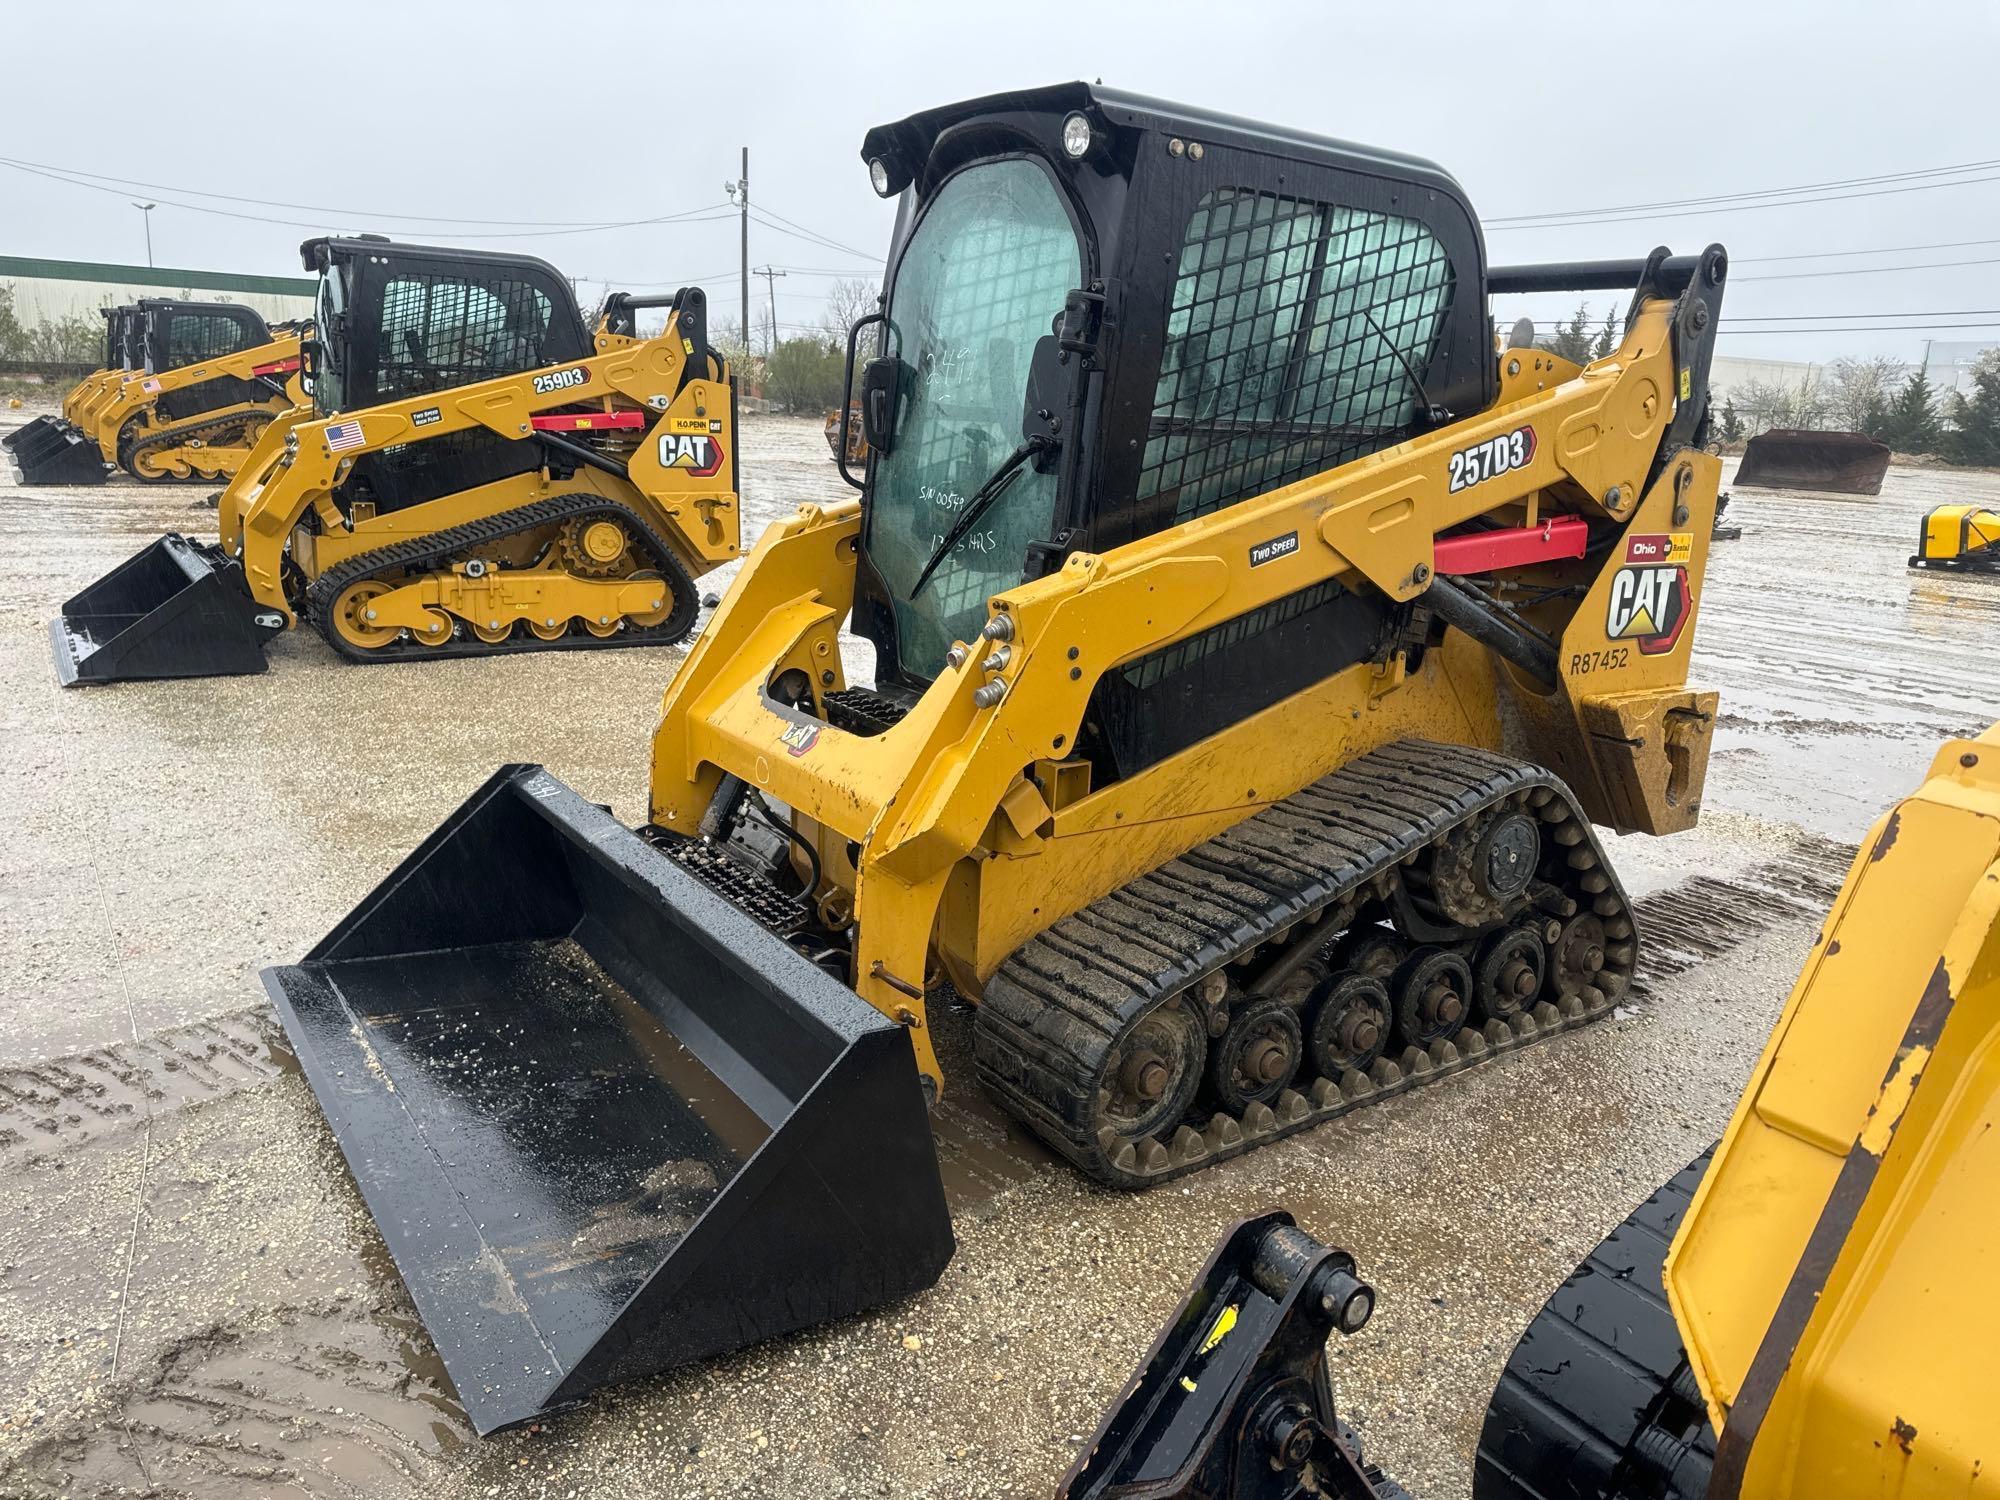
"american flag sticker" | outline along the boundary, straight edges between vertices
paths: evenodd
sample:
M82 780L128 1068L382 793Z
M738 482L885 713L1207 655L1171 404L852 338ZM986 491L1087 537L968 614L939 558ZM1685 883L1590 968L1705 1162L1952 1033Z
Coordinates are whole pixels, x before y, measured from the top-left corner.
M325 440L329 452L339 452L361 446L364 441L362 426L356 419L331 425L326 431Z
M149 393L157 393L160 389L160 381L155 378L147 378L142 381L142 389Z

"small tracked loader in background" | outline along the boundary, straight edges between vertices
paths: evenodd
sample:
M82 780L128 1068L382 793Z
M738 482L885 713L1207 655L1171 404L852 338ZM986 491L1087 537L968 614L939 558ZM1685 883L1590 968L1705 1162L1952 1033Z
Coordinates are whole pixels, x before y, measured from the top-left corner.
M106 375L67 417L12 447L23 484L97 484L116 467L146 482L191 480L211 483L234 474L272 419L305 400L297 378L302 325L269 326L253 309L235 304L143 299L137 304L141 359L138 366Z
M48 485L98 482L105 475L101 454L88 434L94 430L89 414L115 397L124 377L144 367L143 315L136 303L99 309L107 327L103 364L66 393L57 416L40 416L0 439L0 447L13 459L20 484Z
M1476 1451L1474 1500L1973 1500L2000 1495L1993 1393L2000 1380L2000 1303L1986 1293L2000 1267L1993 1189L2000 1162L2000 728L1942 746L1923 785L1870 829L1720 1143L1662 1187L1599 1245L1527 1327L1494 1392ZM1323 1351L1328 1335L1356 1333L1375 1305L1350 1256L1323 1246L1277 1211L1236 1226L1063 1483L1060 1500L1403 1500L1404 1490L1364 1461L1352 1431L1338 1418Z
M1936 507L1925 514L1920 526L1917 551L1907 560L1910 568L1992 573L2000 573L2000 509L1968 503Z
M612 294L594 332L584 324L568 281L541 260L359 239L309 240L301 256L321 277L315 335L300 347L312 399L275 419L218 501L219 541L208 545L171 533L68 601L50 629L58 677L65 684L262 672L266 640L303 619L350 662L385 662L556 648L672 644L690 631L700 607L692 579L739 555L733 379L706 339L705 296L695 287L665 299ZM664 307L667 327L654 337L638 336L638 313Z
M668 690L652 748L650 821L629 830L533 765L503 768L312 954L266 981L355 1175L477 1425L504 1426L603 1378L600 1342L653 1369L719 1347L660 1322L659 1287L681 1285L724 1233L761 1248L793 1224L764 1188L808 1154L825 1186L826 1089L856 1097L843 1046L894 1048L858 1118L870 1198L816 1214L817 1262L731 1285L711 1315L741 1342L927 1285L950 1246L918 1099L945 1086L931 1031L940 995L968 998L977 1083L1087 1174L1121 1188L1158 1184L1609 1014L1638 959L1633 914L1591 824L1664 835L1698 817L1716 699L1685 684L1719 475L1703 445L1725 253L1491 270L1474 214L1454 180L1431 163L1080 84L957 103L870 131L862 148L876 191L901 200L884 307L849 336L869 450L858 501L809 506L767 530ZM1488 294L1621 288L1633 298L1620 347L1585 368L1533 349L1496 353ZM493 1341L546 1353L501 1401L484 1387ZM872 685L845 676L843 625L874 647ZM646 1141L633 1115L706 1123L705 1134ZM493 1076L538 1080L516 1103L486 1091ZM702 1191L664 1201L657 1183L690 1170ZM617 1268L583 1255L619 1224ZM878 1218L897 1160L905 1211ZM500 1204L537 1205L518 1232ZM803 1059L801 1005L820 1017Z

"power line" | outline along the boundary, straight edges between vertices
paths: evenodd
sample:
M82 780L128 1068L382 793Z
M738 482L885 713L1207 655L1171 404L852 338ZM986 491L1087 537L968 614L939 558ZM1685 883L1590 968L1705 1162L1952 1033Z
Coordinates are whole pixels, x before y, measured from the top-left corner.
M343 218L376 220L395 219L437 223L515 227L588 228L597 227L594 221L558 221L463 218L435 215L366 211L244 196L142 181L9 157L0 157L1 164L163 192L174 192L231 202L319 213Z
M456 232L454 238L486 240L538 238L573 235L607 230L673 223L709 222L733 216L713 211L729 207L724 202L673 213L638 219L585 225L580 227L501 232ZM192 212L237 220L312 230L325 230L325 220L301 221L247 213L160 197L158 203ZM99 192L125 197L124 190L22 163L15 159L0 158L0 166Z
M1718 331L1718 336L1732 336L1802 334L1815 334L1823 336L1836 333L1875 332L1922 333L1944 330L2000 329L2000 322L1955 323L1860 325L1844 326L1836 329L1789 327L1765 328L1746 328L1723 326Z
M1939 242L1917 245L1800 253L1753 257L1732 257L1732 263L1736 265L1791 260L1837 258L1876 254L1907 253L1956 248L1964 248L2000 244L2000 238L1954 242Z
M1895 266L1781 273L1731 278L1738 282L1805 279L1908 272L1920 270L1996 264L2000 262L2000 257L1983 258L1944 262L1927 262Z
M760 204L756 211L767 215L819 242L824 243L830 247L868 259L874 258L868 252L832 239L796 221L790 219Z
M2000 167L2000 158L1959 164L1725 194L1712 194L1680 199L1503 216L1487 221L1488 227L1530 227L1544 222L1594 220L1601 215L1616 215L1734 203L1757 198L1767 198L1907 181L1920 178L1934 178ZM1958 186L1960 182L1931 182L1912 188L1885 189L1881 191L1912 191L1935 187ZM1846 196L1876 196L1873 192ZM1779 206L1772 204L1759 204L1750 206Z

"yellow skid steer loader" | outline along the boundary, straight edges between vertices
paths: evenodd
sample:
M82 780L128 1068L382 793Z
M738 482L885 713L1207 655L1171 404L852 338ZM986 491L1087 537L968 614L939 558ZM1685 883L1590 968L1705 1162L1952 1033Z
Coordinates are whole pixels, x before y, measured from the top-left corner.
M1524 1332L1492 1396L1475 1457L1474 1500L1973 1500L2000 1495L1993 1394L2000 1372L2000 1304L1986 1292L2000 1266L1993 1188L2000 1164L2000 726L1942 747L1924 784L1871 828L1720 1143L1648 1198L1573 1273ZM1323 1347L1329 1334L1358 1332L1375 1305L1353 1262L1273 1211L1232 1230L1064 1483L1060 1500L1405 1500L1405 1491L1371 1465L1336 1410Z
M104 464L93 439L95 411L115 398L125 377L144 369L144 316L136 303L100 309L106 325L104 363L70 390L62 401L59 415L38 417L0 439L0 445L13 461L20 484L59 485L97 482L104 477Z
M309 240L301 254L321 278L315 335L300 347L312 400L277 417L218 501L219 541L211 546L171 533L68 601L50 629L58 676L64 684L262 672L265 640L304 619L350 662L384 662L541 649L676 643L689 632L699 609L693 579L739 555L733 380L706 338L705 296L695 287L669 297L611 296L594 333L583 323L567 280L541 260L355 239ZM638 312L666 308L666 329L641 339Z
M1473 209L1448 174L1428 162L1076 83L955 104L870 131L862 149L876 191L901 200L884 304L848 340L869 451L857 501L812 505L768 529L667 692L653 745L649 823L628 830L532 765L502 769L319 948L266 982L475 1423L502 1426L605 1376L591 1329L636 1371L706 1353L730 1318L738 1342L924 1285L949 1250L918 1099L945 1086L930 1028L942 994L969 999L977 1083L1091 1177L1123 1188L1156 1185L1607 1015L1632 975L1640 935L1593 825L1663 834L1698 817L1716 699L1685 684L1719 472L1704 448L1710 353L1727 269L1725 253L1489 269ZM820 1258L736 1281L703 1339L652 1321L698 1238L730 1229L754 1257L793 1226L762 1190L804 1154L842 1209L817 1213ZM1619 348L1585 368L1532 349L1495 351L1487 295L1618 288L1632 295ZM863 1038L898 1055L850 1129L867 1141L844 1170L828 1164L825 1088ZM690 1155L662 1124L671 1098L704 1124L699 1195L663 1199L657 1183ZM544 1355L501 1401L482 1389L493 1339ZM874 647L873 685L846 678L843 625ZM620 1226L618 1269L582 1257L608 1220ZM901 1213L882 1216L889 1157L905 1172ZM479 1079L534 1077L504 1108Z

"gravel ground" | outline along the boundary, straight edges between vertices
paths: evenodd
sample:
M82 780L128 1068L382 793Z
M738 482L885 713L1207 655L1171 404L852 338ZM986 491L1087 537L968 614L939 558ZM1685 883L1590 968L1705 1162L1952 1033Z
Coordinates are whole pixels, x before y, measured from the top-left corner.
M1670 840L1619 839L1614 852L1650 940L1626 1017L1348 1118L1165 1190L1134 1198L1086 1187L959 1088L936 1120L961 1247L937 1288L895 1309L601 1394L585 1410L485 1442L472 1437L309 1093L277 1039L254 970L299 955L498 763L530 754L629 821L643 812L646 736L678 652L663 649L352 670L308 633L274 643L267 677L60 692L48 664L45 622L64 598L167 528L204 533L213 518L188 489L0 490L0 985L14 1001L0 1044L0 1492L8 1495L425 1496L1047 1495L1229 1221L1278 1202L1355 1255L1382 1295L1377 1319L1335 1349L1337 1390L1377 1458L1422 1497L1463 1497L1485 1395L1525 1321L1590 1244L1719 1132L1865 823L1918 776L1938 738L1982 726L1995 712L1977 654L2000 623L2000 583L1906 572L1919 512L1952 495L2000 497L2000 477L1897 469L1874 501L1737 492L1743 539L1717 549L1696 643L1697 677L1725 694L1703 827ZM814 424L758 418L744 432L749 524L842 492ZM947 1059L966 1045L963 1015L938 1022Z

